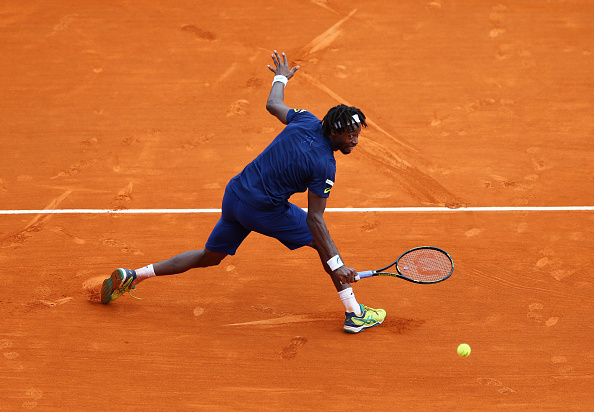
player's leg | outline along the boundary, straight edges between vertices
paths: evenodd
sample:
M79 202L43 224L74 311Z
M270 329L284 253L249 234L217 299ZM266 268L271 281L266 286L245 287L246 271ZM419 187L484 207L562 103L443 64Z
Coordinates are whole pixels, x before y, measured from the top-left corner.
M360 305L357 301L355 297L354 292L351 285L347 284L343 284L340 278L326 267L328 266L324 264L324 260L317 247L313 241L307 245L317 251L323 266L331 278L332 281L344 306L347 313L352 312L360 315L361 313Z
M226 191L223 201L222 215L211 233L204 249L185 252L163 261L134 270L120 268L115 270L110 277L103 282L101 296L101 302L106 304L116 299L124 293L134 289L138 283L152 277L178 274L196 268L218 265L227 255L234 255L237 249L250 232L242 226L234 217L237 201L236 197L228 195L230 191Z
M206 249L184 252L166 260L135 270L136 278L132 284L134 286L147 279L154 276L165 276L183 273L191 269L218 265L228 254L213 251Z
M230 190L226 190L222 205L222 215L209 236L204 249L184 252L166 260L145 267L137 270L137 281L133 284L136 284L148 277L173 275L185 272L191 269L218 265L226 256L235 254L237 249L250 232L237 221L236 216L241 205L235 195Z
M338 276L331 271L327 270L331 278L345 309L345 314L344 331L350 333L358 333L368 328L379 325L384 321L386 314L385 310L381 309L374 309L358 303L356 299L351 285L343 284ZM318 253L324 267L324 260L314 242L312 242L306 246L314 248Z
M193 268L204 267L218 265L228 254L209 251L208 249L193 251L188 251L161 262L149 265L139 269L135 270L120 268L116 269L107 280L103 281L101 295L101 302L105 304L109 303L134 288L140 282L154 276L172 275L185 272Z
M345 309L345 320L344 331L352 333L357 333L367 328L381 324L385 317L385 312L381 309L376 310L362 305L357 302L351 285L341 283L340 278L330 271L319 253L306 220L308 214L300 208L288 202L282 209L269 213L265 216L251 215L250 220L243 225L249 225L250 229L277 239L287 247L292 250L308 245L317 251L325 271L329 274L334 286Z
M224 253L214 252L207 249L198 250L185 252L163 261L153 264L153 269L156 276L161 276L172 275L182 273L194 268L206 267L218 265L228 254Z

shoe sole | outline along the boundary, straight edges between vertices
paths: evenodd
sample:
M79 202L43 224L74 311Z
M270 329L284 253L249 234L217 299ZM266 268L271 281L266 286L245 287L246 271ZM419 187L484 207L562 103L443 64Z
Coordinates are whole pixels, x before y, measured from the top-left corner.
M346 327L345 326L343 330L347 333L355 334L361 332L372 327L378 326L378 325L382 324L384 320L382 320L382 321L369 326L365 325L362 326L357 328L349 329Z
M121 287L125 276L120 269L116 269L111 275L111 276L104 281L102 285L101 296L101 304L108 304L112 300L111 298L114 290L116 290Z

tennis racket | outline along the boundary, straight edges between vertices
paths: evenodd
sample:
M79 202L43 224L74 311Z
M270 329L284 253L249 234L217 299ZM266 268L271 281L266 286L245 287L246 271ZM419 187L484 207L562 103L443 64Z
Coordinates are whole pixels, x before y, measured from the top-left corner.
M454 270L454 262L448 253L441 249L429 246L424 246L411 249L402 254L396 261L383 268L376 270L358 272L355 278L357 280L369 277L378 276L389 276L401 278L411 282L423 284L431 284L441 282L450 277ZM395 273L385 271L394 265L397 273Z

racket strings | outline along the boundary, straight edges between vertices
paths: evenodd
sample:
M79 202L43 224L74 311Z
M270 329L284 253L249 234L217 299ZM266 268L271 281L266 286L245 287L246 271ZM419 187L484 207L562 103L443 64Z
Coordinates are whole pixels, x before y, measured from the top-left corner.
M435 250L427 249L421 249L417 250L413 250L401 257L398 262L398 267L402 275L416 281L425 282L433 282L441 280L450 275L453 267L450 259L442 253Z

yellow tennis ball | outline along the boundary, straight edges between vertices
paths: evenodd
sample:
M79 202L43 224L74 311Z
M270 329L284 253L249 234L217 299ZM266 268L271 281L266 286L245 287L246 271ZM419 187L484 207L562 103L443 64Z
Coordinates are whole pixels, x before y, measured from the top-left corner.
M471 349L469 345L464 343L465 344L460 344L457 349L457 352L459 356L463 357L467 357L471 353Z

